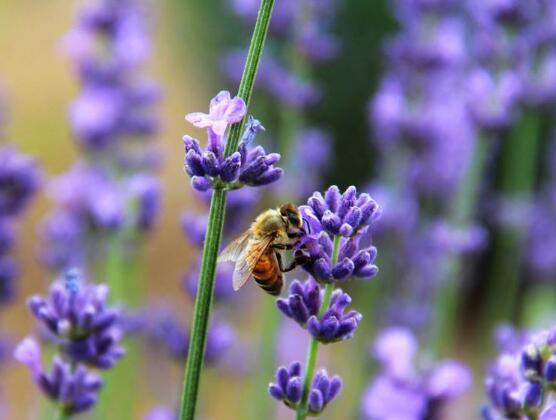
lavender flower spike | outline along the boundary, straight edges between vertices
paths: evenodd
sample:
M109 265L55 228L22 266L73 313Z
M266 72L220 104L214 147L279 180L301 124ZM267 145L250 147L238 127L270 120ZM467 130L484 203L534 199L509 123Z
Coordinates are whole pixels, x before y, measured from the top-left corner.
M287 367L279 367L276 372L276 383L270 383L268 389L269 395L282 402L295 411L301 401L303 382L301 371L301 362L294 361ZM339 393L342 387L342 381L340 377L336 376L329 378L327 372L323 369L316 373L313 378L311 387L309 393L309 401L308 406L310 415L318 415L323 411L327 404L333 400Z
M373 347L374 356L381 364L382 369L364 393L361 406L361 418L370 420L381 419L413 419L440 418L440 412L445 404L465 393L470 387L472 380L470 370L459 362L448 360L437 362L425 371L421 371L416 368L414 359L418 350L417 341L411 332L404 328L393 327L385 330L380 334Z
M342 195L336 186L332 186L323 195L317 192L308 201L308 205L300 207L301 213L309 228L309 232L299 243L296 250L297 257L307 262L302 267L319 281L332 282L344 280L352 276L363 278L374 277L378 272L377 266L373 264L378 251L373 246L361 249L359 244L362 237L367 233L370 226L380 215L381 210L377 203L366 193L358 195L355 187L349 187ZM340 237L340 243L337 263L332 267L333 240L335 236Z
M122 331L118 325L119 313L106 307L109 288L105 285L82 285L79 273L75 270L70 270L65 275L64 282L58 281L51 286L48 297L34 296L29 299L28 304L33 315L56 337L65 355L75 361L94 367L102 369L109 369L123 356L124 350L119 344L122 337Z
M209 140L206 150L201 150L199 142L195 139L187 135L183 138L185 149L185 170L190 175L193 188L199 191L206 191L215 186L223 183L229 189L237 189L244 185L257 186L269 184L279 179L283 173L282 169L274 167L275 163L279 161L281 155L273 153L267 155L262 147L258 146L252 149L247 149L256 133L263 130L262 126L259 121L250 118L248 122L237 151L225 158L224 153L226 139L225 132L229 124L237 123L244 117L246 110L245 105L241 99L237 97L231 99L228 92L222 91L211 102L209 114L198 113L188 114L187 119L195 125L201 127L206 127Z
M353 335L363 316L356 311L351 311L344 315L344 310L351 301L350 296L339 289L335 290L332 295L329 307L323 315L319 317L318 314L324 293L311 277L302 285L298 280L294 280L290 287L290 293L287 299L277 299L277 308L288 317L293 319L303 327L308 329L309 333L319 341L323 343L328 343L350 339Z

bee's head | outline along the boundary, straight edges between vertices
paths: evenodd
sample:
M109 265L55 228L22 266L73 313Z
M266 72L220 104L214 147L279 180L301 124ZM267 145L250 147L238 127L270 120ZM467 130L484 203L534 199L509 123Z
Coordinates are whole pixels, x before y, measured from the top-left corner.
M290 203L286 203L280 207L280 213L286 224L290 226L298 229L302 229L302 220L301 215L297 207Z

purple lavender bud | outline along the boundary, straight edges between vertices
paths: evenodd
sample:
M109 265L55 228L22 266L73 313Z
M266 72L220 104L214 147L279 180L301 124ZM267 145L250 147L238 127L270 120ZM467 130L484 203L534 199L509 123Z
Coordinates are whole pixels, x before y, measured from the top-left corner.
M541 404L543 400L544 391L541 383L535 382L529 382L524 392L524 405L526 409L534 409L538 408Z
M274 168L266 170L262 175L257 177L251 181L246 181L246 185L259 186L267 185L277 181L281 178L284 172L282 168Z
M245 129L241 139L241 143L245 146L249 146L253 143L254 139L259 132L265 131L265 129L260 122L250 115L245 125Z
M316 278L328 281L332 276L330 264L325 258L319 258L314 264L313 268Z
M338 209L340 204L341 196L339 189L337 186L331 186L325 193L325 201L329 210L335 213Z
M522 368L525 372L527 376L531 376L542 375L542 363L543 363L541 354L538 348L533 344L528 344L523 350L521 354L521 362Z
M190 150L186 152L185 161L185 169L189 176L197 176L201 177L205 176L205 170L202 159L201 155L195 151L190 149Z
M293 361L288 367L288 373L290 376L301 376L302 366L300 362L296 361Z
M543 376L546 381L551 383L556 382L556 355L552 355L546 362L544 367Z
M194 151L196 155L202 155L202 150L201 150L199 142L194 138L190 136L186 135L183 136L183 141L186 154L190 151Z
M208 180L206 178L197 176L193 176L191 179L191 183L192 187L198 191L202 191L200 192L206 191L212 188L212 183Z
M230 157L226 158L220 172L220 176L223 182L231 182L238 178L241 165L241 156L239 152L234 152Z
M220 172L220 164L216 156L213 152L208 151L203 153L202 160L202 165L205 173L210 176L213 177L219 176Z
M302 390L302 381L300 377L293 377L288 380L286 388L286 397L291 403L296 404L301 400Z
M275 384L271 383L270 382L268 389L268 391L269 395L278 400L283 400L286 398L284 392L283 392L281 387Z
M335 235L339 234L341 224L341 220L339 216L331 211L330 210L326 210L322 217L322 222L323 228L327 230L330 234Z
M329 378L326 370L322 369L317 372L313 378L311 389L309 395L309 410L312 415L317 415L323 411L327 404L329 404L339 393L342 386L342 382L340 377L336 376Z
M354 264L352 260L348 258L345 258L337 264L332 270L331 274L335 280L343 280L351 276L354 270Z
M315 192L308 200L308 204L312 209L314 213L319 220L323 218L324 214L327 210L328 205L320 192Z
M324 404L324 399L322 393L319 389L311 389L309 396L309 408L310 412L314 414L319 413L322 411Z

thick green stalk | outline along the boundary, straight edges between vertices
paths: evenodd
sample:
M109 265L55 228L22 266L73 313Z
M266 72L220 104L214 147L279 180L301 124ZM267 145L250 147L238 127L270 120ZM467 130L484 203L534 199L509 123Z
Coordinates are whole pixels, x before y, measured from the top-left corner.
M302 397L296 413L296 420L303 420L306 418L308 410L308 400L311 382L314 375L318 353L319 341L312 336L311 339L307 354L303 384ZM319 318L327 310L330 304L332 294L334 289L334 283L330 283L326 285L324 296L319 309ZM336 265L338 259L341 237L338 235L334 237L334 243L331 261L332 266Z
M452 343L459 306L459 297L461 289L461 279L463 263L461 256L455 255L447 259L443 267L444 275L437 299L436 310L432 332L431 349L436 354L442 353ZM458 188L450 214L450 222L456 227L465 228L471 222L475 212L480 191L480 185L486 165L487 158L491 143L488 138L479 138L475 147L470 168L468 172Z
M221 188L215 188L212 196L206 235L203 250L198 292L196 297L191 332L191 338L185 371L183 388L181 400L180 420L194 420L196 410L201 372L203 363L209 317L212 303L217 258L221 241L226 200L226 191ZM273 7L275 0L262 0L260 7L238 93L248 106L250 101L257 72L267 34ZM240 123L233 125L230 130L224 154L228 156L237 150L245 120L244 118Z
M214 288L214 281L218 254L221 240L226 200L226 195L224 189L215 189L212 196L203 252L198 291L196 296L191 334L191 342L189 347L188 358L186 365L180 415L181 420L193 420L195 416L199 385L204 356L208 326Z
M501 228L494 236L491 270L487 279L487 298L483 323L485 329L483 336L487 339L498 322L505 320L512 321L516 316L515 310L519 285L520 271L522 256L523 226L514 226L508 225ZM521 203L527 202L534 187L537 174L536 170L538 161L540 141L541 116L537 113L532 111L525 113L520 123L514 130L503 145L501 160L499 188L500 195L511 205L512 202Z

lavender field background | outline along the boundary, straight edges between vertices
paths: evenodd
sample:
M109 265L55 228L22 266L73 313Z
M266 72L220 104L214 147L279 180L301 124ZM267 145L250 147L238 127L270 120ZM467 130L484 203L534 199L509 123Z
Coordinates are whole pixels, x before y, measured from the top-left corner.
M296 414L278 399L299 401L301 395L282 389L275 369L296 360L304 363L310 340L320 341L317 366L342 377L342 391L320 403L320 418L385 420L556 419L556 282L556 192L554 110L556 103L556 7L549 1L353 0L347 1L277 0L251 103L238 119L227 118L224 130L252 114L266 129L258 133L257 121L247 121L250 146L262 144L267 165L263 175L233 179L242 189L229 192L223 245L247 228L259 211L290 201L304 208L302 217L329 235L328 269L311 261L286 276L287 280L316 278L283 293L280 305L251 281L237 293L231 293L231 270L216 272L216 291L196 419L291 419ZM210 193L217 183L190 159L196 144L181 141L184 135L194 136L205 147L205 125L189 113L207 112L209 100L229 89L234 102L259 0L159 1L111 0L141 8L146 38L152 38L151 55L137 67L161 88L161 96L149 109L158 120L152 137L162 161L153 173L160 183L160 209L139 241L141 253L136 267L123 265L121 282L137 281L138 296L120 294L112 304L134 307L130 336L121 342L128 352L106 375L106 385L94 410L62 418L171 420L177 417L188 342L184 337L191 322ZM39 392L27 368L12 357L13 348L25 336L42 332L26 303L30 295L46 295L50 284L75 263L49 270L44 262L44 223L56 204L47 196L55 178L91 150L80 146L67 109L83 90L63 40L87 5L102 4L103 0L3 0L0 13L0 138L36 160L41 178L35 195L16 223L17 240L12 254L19 268L14 298L0 310L0 332L7 345L0 372L0 419L56 419L54 405ZM309 314L300 317L288 294L310 303L310 287L324 290L328 282L349 293L350 305L334 314L347 326L343 333L310 330ZM320 206L336 216L343 211L330 205L335 195L358 214L355 222L327 220ZM341 238L344 260L332 257L332 241ZM54 347L43 346L43 366L48 368ZM310 245L299 249L314 260ZM96 283L114 283L110 278L94 278ZM259 181L271 173L281 180ZM365 219L360 215L376 201Z

